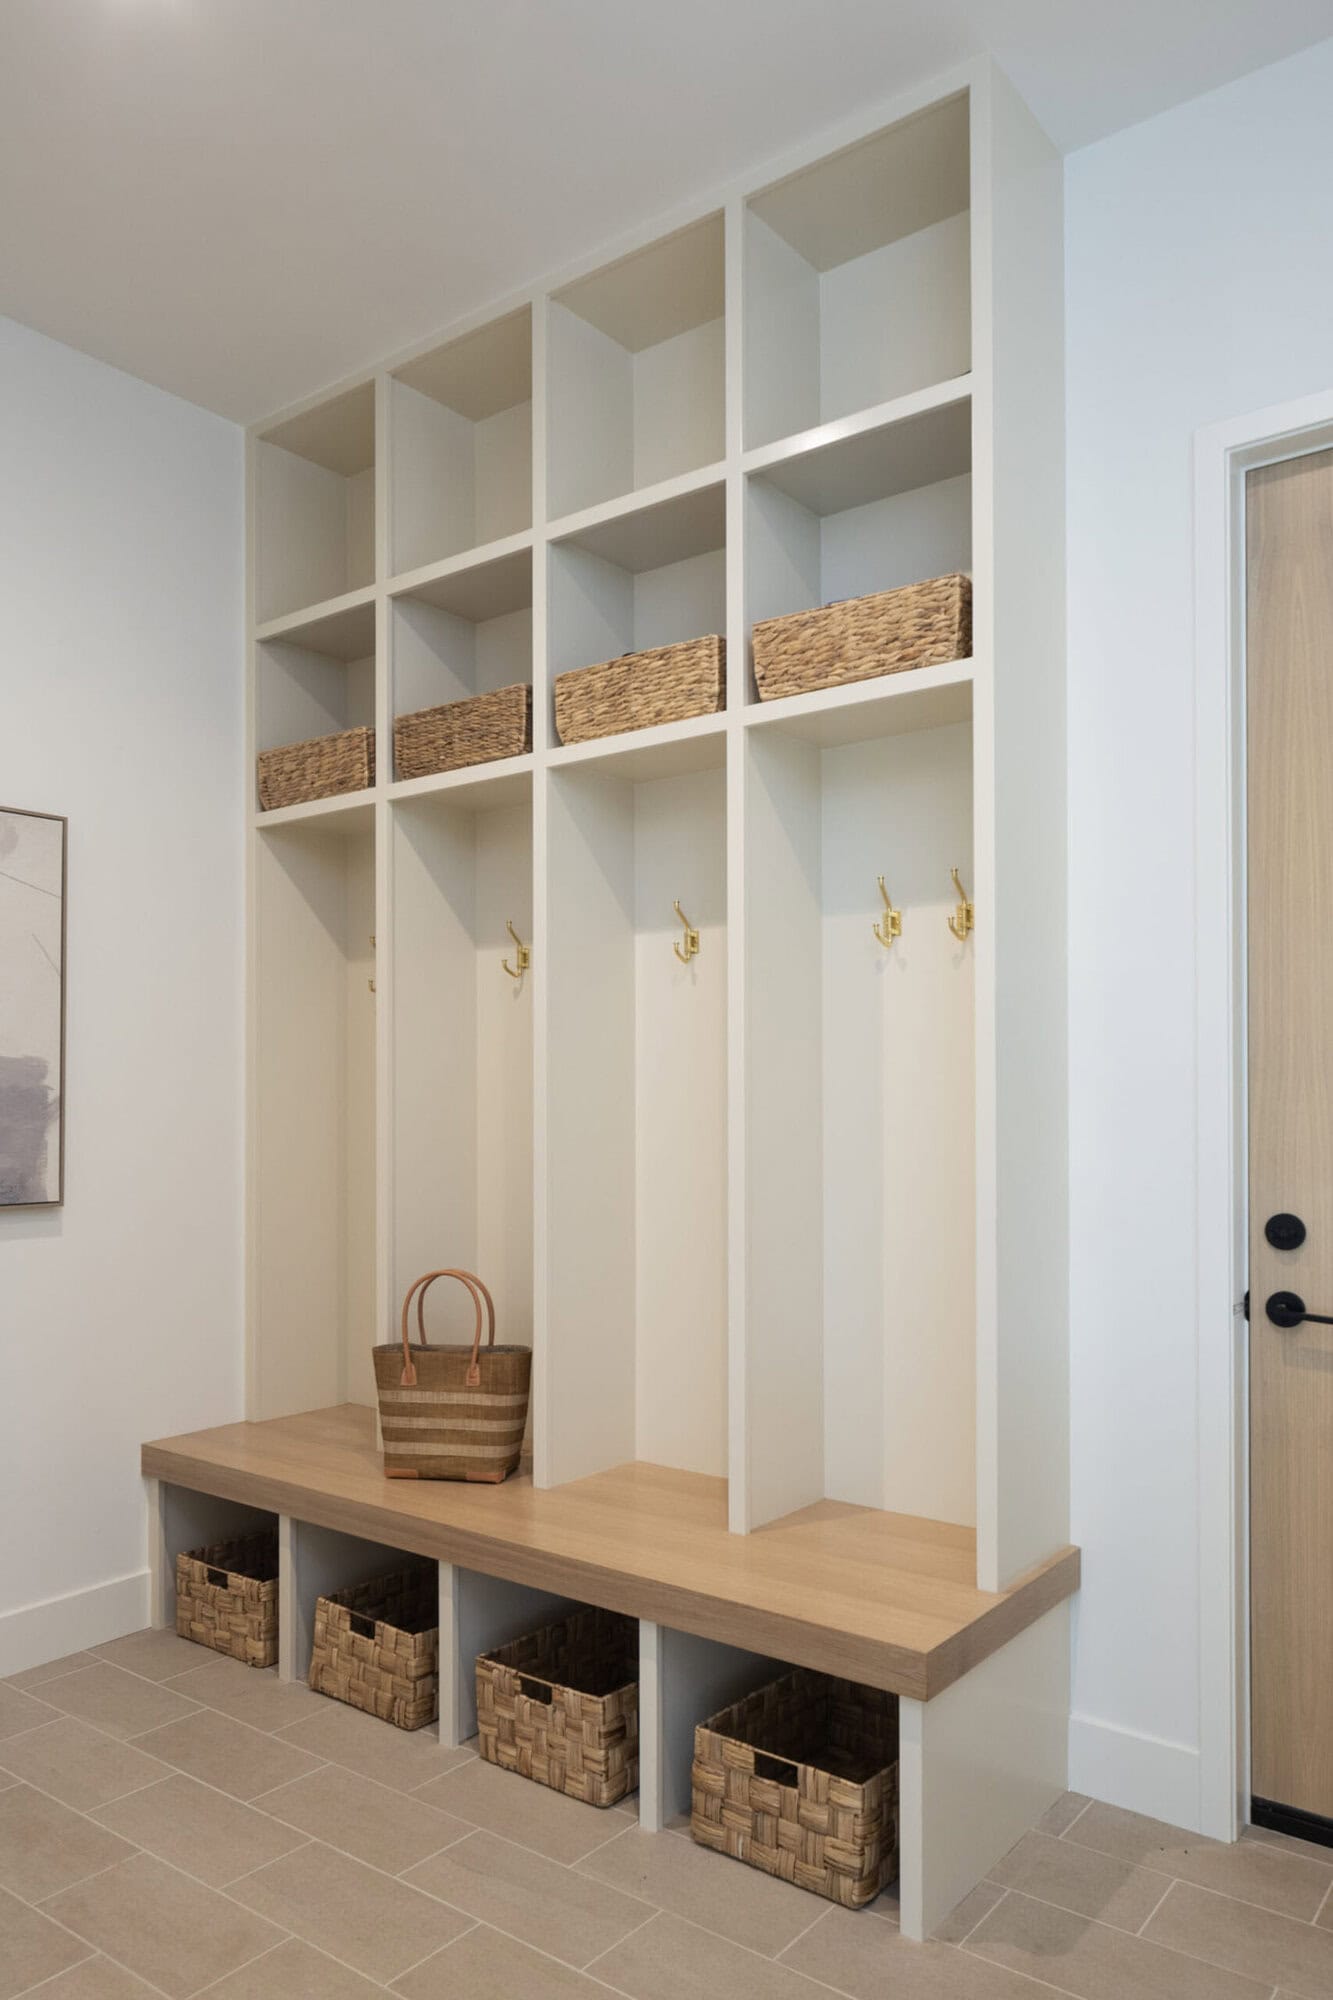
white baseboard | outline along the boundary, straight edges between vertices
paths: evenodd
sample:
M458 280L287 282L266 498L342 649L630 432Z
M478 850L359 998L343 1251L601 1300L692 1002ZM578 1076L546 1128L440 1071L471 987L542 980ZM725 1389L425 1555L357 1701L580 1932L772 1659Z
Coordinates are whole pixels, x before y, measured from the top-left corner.
M1085 1715L1073 1714L1069 1726L1069 1789L1192 1831L1199 1831L1200 1801L1200 1759L1197 1747L1134 1732Z
M0 1613L0 1679L141 1629L149 1624L149 1575L146 1569L68 1594Z

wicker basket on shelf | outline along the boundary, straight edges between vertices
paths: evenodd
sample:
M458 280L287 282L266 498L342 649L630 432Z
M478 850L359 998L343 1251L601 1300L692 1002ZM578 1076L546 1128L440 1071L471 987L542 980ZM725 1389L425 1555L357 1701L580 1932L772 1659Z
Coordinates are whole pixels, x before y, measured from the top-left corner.
M373 729L362 727L259 753L257 760L259 807L265 811L365 789L375 781L375 735Z
M761 700L770 700L966 658L971 654L971 580L964 574L952 574L892 590L762 621L753 627L752 640L755 680Z
M898 1872L898 1703L893 1695L799 1668L695 1727L691 1828L694 1840L850 1908L859 1908L873 1901Z
M311 1688L405 1730L416 1730L434 1721L438 1713L438 1579L432 1568L416 1567L317 1598L313 1649L308 1679Z
M448 1479L498 1484L518 1468L527 1418L532 1354L528 1347L495 1345L495 1306L490 1292L477 1276L457 1269L441 1269L415 1280L403 1300L400 1342L376 1346L372 1352L382 1431L384 1472L389 1478ZM427 1290L440 1276L459 1280L472 1295L476 1316L472 1345L428 1346L424 1327L424 1303ZM410 1345L410 1309L415 1298L420 1346ZM481 1347L483 1298L489 1315L488 1345Z
M479 1744L481 1758L587 1803L608 1808L637 1788L638 1780L638 1632L635 1620L591 1607L479 1657L475 1666Z
M178 1635L252 1666L267 1667L276 1664L278 1648L278 1539L274 1531L239 1536L201 1549L179 1553L176 1558L176 1628Z
M394 726L395 770L399 780L416 778L523 754L531 749L532 685L516 684L396 718Z
M561 744L585 741L717 712L725 706L725 641L721 636L713 635L628 655L558 675L554 684L556 730Z

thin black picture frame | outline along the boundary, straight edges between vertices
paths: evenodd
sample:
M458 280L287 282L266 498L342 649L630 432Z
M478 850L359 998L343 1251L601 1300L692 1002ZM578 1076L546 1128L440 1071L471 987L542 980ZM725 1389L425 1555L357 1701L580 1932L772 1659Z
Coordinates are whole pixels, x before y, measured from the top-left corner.
M0 806L0 816L44 820L58 824L61 829L60 909L60 985L59 1086L57 1190L54 1196L41 1201L0 1203L0 1214L52 1209L63 1206L65 1199L67 1091L67 997L69 826L68 816L33 809Z

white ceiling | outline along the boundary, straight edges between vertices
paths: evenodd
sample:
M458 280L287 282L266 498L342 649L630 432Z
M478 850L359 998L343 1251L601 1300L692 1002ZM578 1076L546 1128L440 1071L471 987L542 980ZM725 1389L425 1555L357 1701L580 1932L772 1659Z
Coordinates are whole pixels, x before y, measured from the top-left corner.
M1333 0L828 0L0 0L0 311L228 416L248 421L328 384L706 189L838 118L986 48L994 52L1061 147L1072 149L1333 33Z

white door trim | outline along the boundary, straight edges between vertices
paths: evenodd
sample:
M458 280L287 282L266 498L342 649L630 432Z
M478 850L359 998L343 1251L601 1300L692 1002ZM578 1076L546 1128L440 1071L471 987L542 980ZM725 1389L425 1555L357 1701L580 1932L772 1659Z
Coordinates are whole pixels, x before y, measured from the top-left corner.
M1333 446L1332 391L1200 429L1194 439L1195 606L1196 1295L1197 1315L1200 1776L1199 1827L1206 1835L1233 1840L1249 1813L1248 1649L1247 1342L1238 1306L1247 1284L1245 1013L1244 474L1255 466Z

